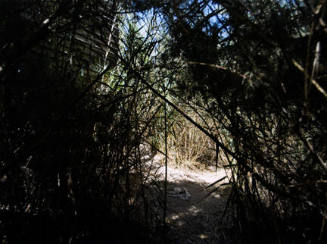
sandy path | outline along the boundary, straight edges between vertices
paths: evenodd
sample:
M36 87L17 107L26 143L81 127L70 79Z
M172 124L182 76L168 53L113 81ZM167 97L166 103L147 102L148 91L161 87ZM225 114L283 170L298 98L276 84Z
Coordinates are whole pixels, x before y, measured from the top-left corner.
M187 244L218 243L225 244L229 243L224 236L223 231L224 227L221 223L221 216L224 210L228 195L228 190L222 189L208 196L208 191L205 187L227 175L221 168L216 173L214 169L208 170L195 170L179 169L168 167L168 177L167 222L169 225L168 239L173 243L180 244ZM162 178L164 174L164 167L161 167L157 172Z

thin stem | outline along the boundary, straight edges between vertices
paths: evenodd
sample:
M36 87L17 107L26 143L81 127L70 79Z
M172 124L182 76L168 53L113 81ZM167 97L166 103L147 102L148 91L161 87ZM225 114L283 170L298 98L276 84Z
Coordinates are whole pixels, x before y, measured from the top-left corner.
M166 217L167 215L167 183L168 165L168 150L167 139L168 135L167 116L167 104L165 100L164 103L164 111L165 137L165 172L164 191L164 229L164 233L166 237L167 227ZM164 84L164 95L166 99L166 88Z

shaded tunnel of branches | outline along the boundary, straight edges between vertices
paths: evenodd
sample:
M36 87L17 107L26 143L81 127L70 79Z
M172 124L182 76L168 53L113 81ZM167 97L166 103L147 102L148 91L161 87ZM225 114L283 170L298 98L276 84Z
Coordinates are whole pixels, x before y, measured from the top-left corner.
M140 241L144 243L165 243L165 186L156 177L150 162L157 153L164 154L165 141L179 163L197 161L214 166L216 162L228 172L230 190L224 219L238 235L230 236L234 243L326 243L327 180L326 53L326 1L254 1L250 0L156 1L103 1L81 0L71 1L9 0L0 2L0 232L2 243L109 243L128 243Z

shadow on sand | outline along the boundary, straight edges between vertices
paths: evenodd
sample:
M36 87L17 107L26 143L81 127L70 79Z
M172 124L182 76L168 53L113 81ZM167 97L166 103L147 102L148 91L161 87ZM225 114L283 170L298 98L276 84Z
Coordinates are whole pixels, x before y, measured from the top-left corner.
M228 227L222 223L222 216L224 212L230 189L226 187L220 187L215 191L210 194L208 193L214 188L206 189L207 184L199 182L184 180L174 182L168 182L168 190L167 211L167 222L169 226L168 237L170 243L182 244L191 243L201 244L204 243L219 243L224 244L231 243L225 233L227 233ZM177 194L170 194L180 188L190 194L189 200L184 199Z

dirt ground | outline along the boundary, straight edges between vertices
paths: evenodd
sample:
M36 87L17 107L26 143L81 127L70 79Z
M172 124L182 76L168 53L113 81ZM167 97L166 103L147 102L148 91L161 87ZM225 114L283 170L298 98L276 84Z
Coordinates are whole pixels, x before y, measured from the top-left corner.
M168 238L170 243L183 244L192 244L213 243L226 244L231 243L225 235L226 224L222 224L221 217L225 209L226 204L229 192L228 188L219 187L217 191L208 194L215 188L211 187L207 189L205 188L225 176L226 172L222 169L217 170L214 168L202 170L168 167L168 191L167 208ZM165 168L162 165L157 172L163 179ZM227 181L227 177L224 181L218 183L217 186Z

